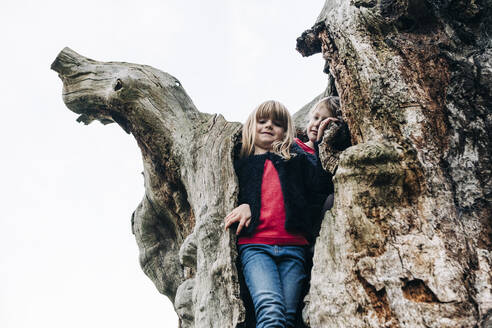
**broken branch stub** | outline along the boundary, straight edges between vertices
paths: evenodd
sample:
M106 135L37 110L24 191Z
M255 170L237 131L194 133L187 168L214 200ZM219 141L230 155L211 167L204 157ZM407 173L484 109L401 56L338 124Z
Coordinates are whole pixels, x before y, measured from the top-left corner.
M94 120L98 120L105 124L115 122L134 136L142 153L144 172L145 195L132 216L132 227L140 252L140 264L159 291L170 298L189 305L185 320L181 317L181 323L194 322L197 327L235 326L244 319L244 311L239 295L235 262L235 240L229 232L223 231L223 216L235 206L237 185L232 163L234 145L241 127L238 123L227 122L222 116L199 113L179 81L172 76L149 66L117 62L100 62L84 57L65 47L51 65L63 82L63 99L69 109L80 115L79 120L87 124ZM179 251L185 239L193 241L194 248L188 242L186 250L196 253L184 256L189 260L182 265L179 260ZM177 297L178 287L183 284L187 288L181 288L184 294ZM182 304L175 309L182 309Z

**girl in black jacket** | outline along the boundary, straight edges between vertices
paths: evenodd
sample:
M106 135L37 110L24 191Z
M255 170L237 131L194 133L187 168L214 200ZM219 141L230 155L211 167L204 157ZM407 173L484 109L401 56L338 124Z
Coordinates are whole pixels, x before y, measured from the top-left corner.
M249 117L243 128L241 157L236 166L239 183L239 205L225 217L225 229L234 225L238 238L238 250L245 280L254 304L257 327L293 327L295 323L295 316L306 275L305 269L306 251L313 234L313 224L307 199L309 195L326 185L329 178L323 172L317 156L307 155L293 140L294 131L291 118L285 106L275 101L267 101L258 106Z

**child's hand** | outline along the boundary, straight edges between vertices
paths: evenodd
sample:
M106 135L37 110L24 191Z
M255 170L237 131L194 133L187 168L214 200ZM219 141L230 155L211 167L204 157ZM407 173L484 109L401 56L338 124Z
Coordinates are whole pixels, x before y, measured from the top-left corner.
M330 122L339 122L340 120L336 118L332 117L328 117L321 122L318 129L317 137L317 141L319 141L323 138L324 132L326 128Z
M238 235L244 226L248 227L250 223L251 219L251 212L249 204L242 204L234 209L225 217L224 221L225 225L225 229L228 229L233 223L238 222L239 222L238 229L237 227L236 235Z

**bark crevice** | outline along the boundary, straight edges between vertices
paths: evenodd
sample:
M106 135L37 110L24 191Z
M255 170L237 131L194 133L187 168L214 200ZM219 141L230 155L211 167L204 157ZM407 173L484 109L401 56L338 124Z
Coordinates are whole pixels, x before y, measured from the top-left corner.
M293 116L299 131L303 129L308 109L323 96L339 94L343 118L353 146L338 148L326 140L320 146L320 156L326 169L334 173L335 205L326 213L315 247L310 289L305 299L304 320L310 327L435 327L486 326L491 322L492 296L492 223L491 141L492 119L489 112L492 107L492 18L490 1L456 0L446 2L430 0L331 0L326 2L314 26L298 37L297 48L303 57L322 52L328 87ZM241 124L228 122L220 115L209 115L198 111L180 83L175 77L145 65L91 60L65 47L51 65L63 82L63 98L68 108L79 115L78 121L88 124L96 119L105 124L115 122L134 136L141 150L144 167L145 194L132 216L132 228L137 240L142 268L159 290L174 302L182 327L241 327L247 317L240 293L234 234L224 231L222 219L236 204L238 188L233 163L239 152Z

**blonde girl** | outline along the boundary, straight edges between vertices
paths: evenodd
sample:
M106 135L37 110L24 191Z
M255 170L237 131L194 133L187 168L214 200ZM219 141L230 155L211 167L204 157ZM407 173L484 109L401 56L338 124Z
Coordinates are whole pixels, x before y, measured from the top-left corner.
M308 140L307 142L303 142L298 138L294 139L295 143L299 146L306 152L313 155L317 155L315 149L317 145L322 139L326 128L331 124L338 124L337 128L340 130L346 129L346 125L342 120L337 118L340 114L340 106L339 97L333 96L329 96L321 99L311 108L307 116L308 123L305 130ZM312 194L309 199L313 201L311 208L311 212L314 218L318 217L319 219L314 221L315 236L319 230L323 216L325 211L332 208L334 201L334 187L330 177L328 184L323 188L321 192ZM340 150L344 149L350 145L350 140L348 140L348 130L345 130L347 140L343 140ZM321 202L322 206L318 207Z
M306 128L306 133L308 141L304 143L299 139L295 137L295 141L302 149L311 154L315 154L315 143L320 141L322 139L325 129L333 122L341 122L336 117L340 107L339 98L334 96L329 96L321 99L311 108L308 114L308 122Z
M326 184L321 166L314 156L306 154L293 140L294 130L291 117L285 106L276 101L266 101L258 106L248 118L243 127L241 157L236 166L239 183L239 205L224 218L226 229L233 226L238 237L238 250L244 277L254 305L256 318L256 327L295 327L295 317L306 276L305 268L306 252L312 233L312 220L309 214L307 198L309 194Z

